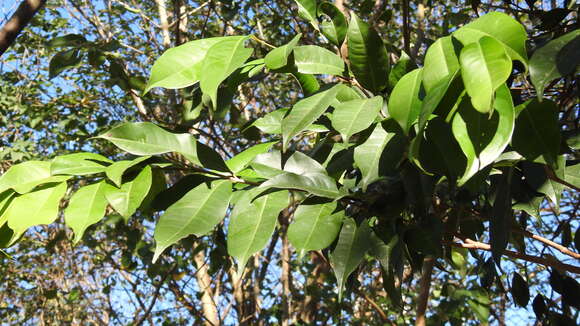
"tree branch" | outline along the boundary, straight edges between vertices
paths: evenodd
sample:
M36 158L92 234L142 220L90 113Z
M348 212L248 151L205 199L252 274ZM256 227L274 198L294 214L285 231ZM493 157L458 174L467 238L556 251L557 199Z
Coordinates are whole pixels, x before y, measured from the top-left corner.
M10 19L6 23L2 29L0 29L0 56L2 56L7 49L13 44L19 34L29 23L33 17L45 4L47 0L24 0L17 9Z
M417 316L415 324L417 326L426 326L426 320L425 316L427 308L429 296L430 286L431 280L431 276L433 269L435 260L432 256L428 256L423 259L422 275L420 280L419 285L420 290L419 295L417 302L417 310L416 312Z
M568 248L538 235L532 233L526 230L516 229L514 230L525 235L525 236L535 240L537 240L549 246L558 250L562 253L576 259L580 259L580 254L577 253L572 251Z

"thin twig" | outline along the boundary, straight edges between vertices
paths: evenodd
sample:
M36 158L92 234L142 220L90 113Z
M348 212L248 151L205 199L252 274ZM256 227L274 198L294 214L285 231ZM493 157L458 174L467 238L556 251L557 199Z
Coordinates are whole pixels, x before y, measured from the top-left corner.
M518 229L514 229L514 231L524 234L525 236L539 241L549 246L558 250L562 253L576 259L580 259L580 254L577 253L572 251L568 248L538 235L532 233L526 230Z

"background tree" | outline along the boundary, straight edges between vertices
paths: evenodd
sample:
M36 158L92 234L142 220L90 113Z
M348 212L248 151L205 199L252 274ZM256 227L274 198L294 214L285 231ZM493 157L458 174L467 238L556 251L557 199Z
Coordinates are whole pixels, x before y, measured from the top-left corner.
M91 227L73 247L73 233L64 224L67 210L59 223L35 228L13 247L7 250L2 272L6 319L13 323L56 323L88 321L98 324L150 323L183 324L192 320L210 325L271 323L338 324L407 324L422 314L426 294L431 294L428 317L435 323L481 323L476 320L505 323L505 314L515 310L505 291L511 287L516 302L524 304L527 288L545 295L550 314L544 314L537 298L534 307L542 321L574 323L574 279L564 274L577 266L577 257L545 239L570 247L577 226L578 191L562 192L561 182L577 190L575 139L578 125L577 78L572 74L578 62L564 62L568 73L548 73L545 94L557 107L562 145L544 148L553 157L538 165L526 156L524 161L508 148L488 181L493 187L474 194L467 185L458 190L453 183L460 175L447 164L437 165L436 152L432 161L417 161L426 170L447 178L437 185L400 155L396 171L374 171L358 162L348 163L349 155L380 153L380 133L401 134L392 120L380 128L355 133L351 140L358 150L338 156L348 161L345 168L327 154L339 152L350 131L336 125L337 105L332 116L318 120L289 150L304 153L326 165L326 173L339 180L344 187L357 180L359 185L337 204L357 222L342 224L346 240L348 225L369 233L365 218L371 218L375 244L360 264L344 266L346 291L338 301L331 263L336 267L342 235L330 248L302 255L287 225L315 215L312 208L325 207L324 217L332 226L333 206L312 202L283 209L278 219L279 226L262 253L249 258L242 280L227 253L232 232L230 216L245 216L234 209L215 231L204 237L189 236L153 263L153 228L161 212L200 181L196 174L209 172L174 155L134 160L122 179L110 178L109 184L135 182L152 167L151 190L135 215L111 203L104 222ZM332 45L340 40L340 14L328 4L314 11L313 2L226 2L161 1L144 3L112 1L94 2L70 1L49 4L3 58L3 170L23 160L44 159L68 152L96 151L116 161L135 159L105 142L89 140L123 121L151 121L171 131L191 134L226 159L253 145L277 139L283 110L314 91L312 77L298 74L291 65L317 57L300 47L280 67L273 56L265 69L250 77L238 70L218 90L218 102L212 105L211 92L192 86L177 90L155 88L144 95L145 82L153 63L165 50L191 40L216 36L251 35L252 58L263 58L276 46L282 46L302 32L298 45L321 45L349 60L354 76L326 70L319 84L338 82L382 96L389 107L380 117L391 114L399 124L403 119L392 113L390 107L414 106L403 95L395 105L396 81L418 65L424 67L422 78L409 73L399 85L405 92L418 79L427 89L437 76L428 72L426 49L436 40L489 11L504 11L528 27L531 63L514 61L508 82L516 105L536 96L542 82L527 77L525 63L533 73L535 48L563 35L573 35L578 22L575 4L485 3L464 8L458 3L335 2L336 8L362 27L367 21L378 30L387 47L386 57L372 56L361 60L388 60L392 65L386 85L367 83L353 55L354 47ZM506 184L510 189L519 227L507 237L508 224L490 241L493 217L504 211L493 194L502 194L507 203ZM498 274L490 256L479 250L508 243L515 256L540 257L541 261L513 260ZM539 62L574 57L577 47L573 37L563 49L548 46ZM72 192L101 178L95 175L67 181ZM434 120L425 142L445 132L445 126ZM413 148L390 142L385 153L401 153ZM17 194L3 189L3 210ZM570 167L563 172L552 168L564 158ZM545 101L521 111L545 110ZM200 162L204 168L215 168L219 162ZM235 175L251 184L255 175ZM400 125L412 136L411 121ZM381 157L381 167L389 168L389 157ZM307 158L296 156L300 164L313 164ZM315 65L309 73L330 69ZM332 57L318 49L325 63ZM444 134L446 149L453 135ZM301 193L293 191L295 201L303 199ZM435 264L430 289L428 275ZM535 135L523 134L520 139L529 140ZM252 170L265 172L257 162ZM389 176L375 183L373 176ZM2 220L3 232L12 232ZM211 175L230 178L221 171ZM513 274L517 270L529 284ZM255 150L267 151L273 144ZM162 192L165 184L174 186ZM545 265L557 267L548 272Z

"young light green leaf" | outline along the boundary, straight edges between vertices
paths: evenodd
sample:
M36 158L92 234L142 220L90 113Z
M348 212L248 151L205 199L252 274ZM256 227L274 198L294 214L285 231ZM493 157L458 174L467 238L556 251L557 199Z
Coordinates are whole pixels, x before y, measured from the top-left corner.
M24 194L15 198L4 213L4 218L7 220L8 226L13 232L12 238L9 242L8 247L12 244L30 227L38 225L46 225L55 221L58 216L60 202L66 191L67 187L66 181L53 186L45 188Z
M485 36L477 41L465 46L461 51L460 57L461 73L466 90L471 97L471 101L475 109L482 113L489 113L493 108L493 103L495 91L504 83L510 75L512 68L512 63L501 43L493 38Z
M452 131L454 136L467 158L467 165L465 173L457 182L461 185L463 184L476 173L495 161L501 154L509 143L514 129L515 119L515 113L509 88L504 84L498 89L494 105L494 109L491 115L478 112L472 106L467 96L464 96L452 121Z
M422 76L423 80L423 84L427 93L440 81L449 76L457 72L460 68L458 56L459 56L459 51L458 46L454 44L454 40L452 36L446 36L439 39L429 47L425 56L423 72Z
M295 104L289 114L283 119L282 124L283 149L285 152L291 139L299 133L307 128L327 110L334 100L339 89L336 85L333 87L301 100Z
M479 40L485 36L492 37L501 43L506 50L511 59L520 61L523 65L527 67L528 60L525 45L527 38L527 34L523 26L505 13L497 12L491 12L460 28L453 33L453 36L459 40L466 46Z
M557 106L554 102L547 100L540 102L535 99L526 102L523 109L517 117L512 142L513 148L520 154L530 161L540 163L546 163L556 170L558 169L557 157L559 153L560 145L560 128L558 124L558 114L559 110Z
M248 37L246 36L231 36L221 40L210 47L203 61L202 69L203 73L199 75L200 81L200 86L203 93L209 96L215 109L217 106L217 91L220 84L231 74L237 69L241 67L252 54L254 50L244 47L244 43Z
M354 134L364 130L370 126L376 119L383 105L383 99L379 96L372 97L374 98L357 99L340 103L334 104L335 109L334 109L331 120L333 126L341 135L344 142L348 142L349 138Z
M211 182L211 189L207 184L203 183L191 190L180 199L168 208L160 218L156 226L154 236L156 243L156 247L153 260L154 263L164 250L181 239L191 234L201 236L209 232L225 217L232 191L232 185L229 181L221 180Z
M16 164L10 167L4 174L0 176L0 193L1 193L8 189L13 189L21 194L31 191L33 189L44 180L51 176L50 169L50 162L40 161L28 161L22 163Z
M253 196L251 191L247 191L244 197L236 203L230 217L230 222L228 228L228 234L227 245L229 255L237 259L238 265L238 275L241 275L248 259L255 253L263 249L272 235L278 220L278 216L281 211L289 205L289 193L286 191L272 193L258 198L252 201Z
M71 154L58 156L51 162L51 174L54 175L62 174L69 175L85 175L99 173L103 172L106 168L101 162L110 163L113 161L101 155L93 153L75 153Z
M538 99L542 99L545 85L554 79L572 73L579 63L578 53L580 45L580 30L575 30L549 42L545 45L534 52L530 61L530 77L536 89ZM572 51L572 55L563 55L562 50L570 46L575 46L575 50Z
M303 34L299 33L288 43L282 46L276 48L272 50L265 56L264 61L267 68L275 70L276 69L280 69L288 65L288 59L290 55L298 43L302 35Z
M110 141L122 150L135 155L156 155L171 152L176 152L182 155L192 162L203 166L207 168L222 171L228 171L227 167L219 155L208 147L198 142L189 134L177 134L171 133L150 122L141 122L137 123L124 123L98 136L100 138Z
M344 210L336 212L337 202L330 202L319 204L309 205L305 204L298 206L294 214L294 222L288 227L288 238L291 243L297 250L302 257L307 251L324 249L330 245L336 238L340 230L342 224L342 220L346 218Z
M420 68L412 71L403 76L395 86L389 99L388 110L390 115L401 127L405 134L408 134L408 131L418 118L421 111L422 103L422 94L421 90L423 70Z
M283 119L289 108L281 108L268 113L262 117L253 122L251 125L261 130L262 132L272 134L281 134L282 132L281 124Z
M339 302L341 299L344 286L348 277L357 267L363 258L370 245L369 241L372 230L368 225L368 221L364 220L358 228L353 218L346 218L342 226L337 244L334 250L330 255L330 262L337 280L339 288Z
M224 37L211 38L195 40L167 50L156 60L151 70L151 74L148 83L144 90L144 94L155 87L162 87L172 89L183 88L194 84L199 81L202 70L203 61L210 47L224 39Z
M373 92L380 92L387 86L389 73L389 61L387 51L378 33L369 25L359 18L353 13L351 19L348 29L348 37L347 41L349 62L351 70L359 83L365 88Z
M317 5L316 0L294 0L298 7L298 15L302 18L306 20L318 31L317 9Z
M322 22L320 27L323 34L325 36L335 45L340 48L346 37L348 26L347 20L342 12L335 6L329 2L323 2L318 6L319 16L322 13L326 15L330 18L330 21L326 21Z
M341 75L345 69L344 61L336 54L324 48L313 45L307 45L303 46L296 46L294 49L294 63L298 72L306 74L318 74Z
M228 160L226 164L232 172L237 173L243 170L257 155L262 154L269 151L272 146L278 142L274 141L272 142L264 143L253 146L245 150Z
M121 187L123 174L130 168L137 165L142 162L145 161L151 157L149 154L145 156L139 157L131 161L127 160L119 161L112 164L106 168L105 173L108 179L112 181L117 187Z
M106 183L101 181L96 183L83 187L76 191L70 199L69 203L64 212L64 219L66 224L73 229L75 235L73 242L76 244L81 240L84 233L87 228L101 220L104 216L108 202L105 196Z
M122 216L127 220L134 214L141 204L142 202L149 192L152 182L152 172L150 166L146 166L132 181L122 184L120 188L107 184L104 191L105 196L110 205Z

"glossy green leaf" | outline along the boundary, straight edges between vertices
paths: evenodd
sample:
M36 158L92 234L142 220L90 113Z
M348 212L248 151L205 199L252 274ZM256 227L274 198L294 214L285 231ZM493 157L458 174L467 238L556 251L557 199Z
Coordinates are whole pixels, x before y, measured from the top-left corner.
M130 161L128 160L119 161L112 164L106 168L105 173L108 179L112 181L117 187L121 187L123 174L132 167L137 165L142 162L147 160L152 156L146 155L148 156L142 156Z
M372 98L357 99L335 104L331 120L333 128L337 130L341 135L344 142L347 142L352 135L364 130L372 124L378 116L378 114L383 105L383 99L379 95Z
M511 289L511 294L513 298L515 303L521 307L526 307L529 301L530 297L529 289L527 283L519 273L513 273Z
M270 51L264 58L266 67L270 69L280 69L288 65L288 59L290 55L298 43L302 35L303 34L299 33L288 43L282 46L276 48Z
M491 12L462 27L454 32L453 36L459 40L466 46L479 40L485 36L493 37L498 41L502 43L511 59L520 61L526 67L528 62L525 44L527 39L527 33L523 26L505 13L497 12Z
M571 73L575 70L579 63L578 53L580 45L580 30L575 30L549 42L545 45L534 52L530 61L530 75L532 82L536 89L537 95L540 101L543 95L545 86L553 79L567 75ZM566 54L565 48L570 46L575 47L570 56Z
M49 66L49 78L51 79L55 77L67 69L77 66L81 61L83 56L80 50L75 48L56 53L50 61Z
M227 161L226 160L226 164L232 172L237 173L243 170L257 155L262 154L269 151L272 146L278 142L276 140L272 142L264 143L253 146L247 149L236 155Z
M517 117L515 128L512 140L512 147L520 154L530 161L540 163L545 163L551 166L552 168L557 169L557 158L559 154L560 142L561 135L558 120L558 114L559 110L557 106L554 102L547 100L540 102L536 99L525 102L523 109Z
M223 81L237 69L241 67L252 54L254 50L244 47L244 43L249 38L246 36L232 36L224 38L210 47L203 61L201 70L203 73L199 75L200 83L200 87L203 93L209 95L214 108L217 108L218 99L217 98L218 87Z
M104 216L108 202L105 196L106 184L103 180L102 181L83 187L76 191L71 197L68 205L64 212L64 219L66 224L74 230L74 243L78 243L81 239L86 229L90 226L101 220Z
M5 190L12 189L21 194L31 191L33 189L44 180L51 176L50 169L50 162L40 161L29 161L17 164L10 167L0 178L0 193L4 192Z
M298 15L312 24L313 27L318 30L317 9L317 0L294 0L298 7Z
M348 53L349 62L351 70L359 83L365 88L373 92L380 92L387 86L389 74L389 60L387 51L379 34L368 24L352 13L347 35Z
M291 139L307 128L323 114L333 102L335 98L339 88L335 86L333 87L301 100L294 105L289 114L283 119L282 124L283 149L285 152Z
M390 115L401 127L405 134L408 134L411 127L417 120L421 111L423 94L422 89L423 68L419 68L408 73L401 78L395 86L389 98L388 109Z
M370 236L372 231L365 219L358 227L353 218L346 218L342 226L337 244L334 250L330 255L330 262L337 280L339 288L339 302L341 299L344 286L349 275L358 267L370 245Z
M130 218L134 214L141 204L142 202L149 192L152 182L152 172L150 166L146 166L133 180L122 184L120 188L107 184L105 191L105 196L110 205L122 216L126 219Z
M328 176L324 168L317 162L311 158L299 152L295 152L288 160L284 168L284 172L277 174L259 186L265 191L272 188L285 189L295 189L302 190L321 197L332 198L337 198L341 195L337 188L335 180ZM273 162L275 165L275 156Z
M287 112L288 112L289 108L281 108L268 113L261 118L257 119L252 125L261 130L262 132L272 134L282 134L282 126L281 128L282 121Z
M199 81L202 71L203 61L210 47L224 39L224 37L209 38L191 41L176 47L167 50L156 60L151 70L151 74L144 93L155 87L162 87L172 89L183 88L194 84Z
M319 85L317 78L313 76L308 74L304 74L297 72L293 72L292 75L300 85L301 88L304 94L308 96L314 94L319 91L320 87L320 83Z
M155 262L164 250L181 239L191 234L201 236L211 231L225 216L232 190L232 184L228 181L221 180L212 182L210 188L207 184L203 183L191 190L180 199L168 208L160 218L156 226L154 236L156 243L156 247L153 260Z
M428 48L425 57L422 78L426 92L429 92L438 82L456 73L460 69L459 58L459 46L455 44L457 42L450 36L440 38Z
M261 154L257 155L250 165L257 173L260 176L267 179L278 175L283 172L282 167L282 156L280 151L273 151L273 152Z
M313 45L306 45L304 46L296 46L294 49L294 63L298 72L306 74L318 74L341 75L345 69L344 61L336 54L324 48Z
M227 171L227 167L219 155L208 147L199 143L189 134L177 134L171 133L150 122L142 122L138 123L124 123L98 136L100 138L110 141L122 150L135 155L156 155L171 152L176 152L183 155L190 161L201 165L207 168L222 171Z
M403 50L400 57L396 63L392 66L389 72L388 85L388 90L391 91L402 77L413 70L417 68L417 66L413 60Z
M329 2L322 2L318 7L318 15L325 14L330 18L330 21L325 21L321 23L320 28L323 35L327 37L333 44L340 48L346 37L348 26L347 20L342 12L335 6Z
M336 239L342 224L342 220L346 218L344 210L336 211L337 205L336 201L327 203L317 204L310 205L306 204L299 205L294 214L294 220L290 225L288 229L288 239L298 252L301 257L308 251L325 249Z
M67 189L67 184L63 182L54 186L45 188L24 194L15 198L3 215L7 222L8 227L13 231L13 235L8 245L14 243L30 227L38 225L46 225L55 221L58 216L60 202Z
M500 156L511 140L515 122L515 113L509 88L504 85L498 89L492 114L487 114L481 113L474 109L466 95L464 96L452 121L452 131L463 152L467 158L467 164L466 171L458 182L461 185L478 172L493 162Z
M377 124L372 133L365 142L354 149L354 161L356 166L360 169L362 176L360 184L364 192L372 182L379 180L381 176L380 172L384 169L383 165L395 165L403 156L402 140L400 136L391 129L388 133L381 124ZM386 146L394 146L386 151ZM385 161L390 161L392 164L385 164Z
M52 161L50 169L52 175L62 174L69 175L86 175L104 172L106 168L102 163L111 163L112 161L101 155L93 153L75 153L71 154L58 156Z
M474 108L483 113L489 113L493 108L493 103L495 91L505 83L511 72L512 68L512 63L504 48L500 42L488 36L484 36L477 41L465 46L461 51L460 57L461 73L466 90L470 97Z
M286 191L272 193L258 198L252 201L251 191L247 191L246 196L236 203L230 217L230 222L228 228L228 237L227 242L228 254L236 259L238 264L238 275L241 275L248 259L255 253L263 249L272 235L277 223L279 213L289 205L289 193Z

